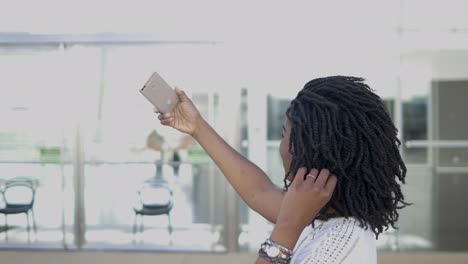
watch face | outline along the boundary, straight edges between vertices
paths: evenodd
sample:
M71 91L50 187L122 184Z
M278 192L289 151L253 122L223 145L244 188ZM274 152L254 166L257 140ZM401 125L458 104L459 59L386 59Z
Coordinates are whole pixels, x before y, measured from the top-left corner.
M272 246L271 246L267 248L266 252L268 256L274 258L272 257L277 257L279 255L280 251L280 249L276 247Z

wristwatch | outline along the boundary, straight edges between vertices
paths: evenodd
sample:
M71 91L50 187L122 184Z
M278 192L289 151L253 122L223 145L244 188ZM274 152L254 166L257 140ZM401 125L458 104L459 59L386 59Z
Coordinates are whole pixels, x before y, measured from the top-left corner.
M267 239L261 246L259 251L259 255L264 258L273 263L286 264L290 262L292 255L292 251L286 247L282 246L275 242L270 239Z
M267 255L268 256L271 258L275 258L278 257L281 252L280 248L275 246L276 245L269 245L267 246L266 247L265 251Z

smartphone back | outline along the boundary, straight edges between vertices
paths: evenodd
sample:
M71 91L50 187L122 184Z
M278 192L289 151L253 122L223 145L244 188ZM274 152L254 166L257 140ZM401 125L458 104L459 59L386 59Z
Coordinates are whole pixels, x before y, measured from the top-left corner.
M153 105L159 109L159 111L163 113L172 112L172 111L179 101L178 97L175 91L158 73L154 72L148 80L140 91Z

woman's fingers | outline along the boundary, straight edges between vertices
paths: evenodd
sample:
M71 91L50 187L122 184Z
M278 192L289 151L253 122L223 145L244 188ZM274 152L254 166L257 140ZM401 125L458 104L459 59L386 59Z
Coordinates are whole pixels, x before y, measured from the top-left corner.
M304 183L304 178L307 172L307 169L305 167L301 167L297 172L293 180L292 185L292 186L297 187L295 186L300 186L300 183L301 185L303 181Z
M315 185L320 188L323 188L329 177L330 173L331 172L327 169L322 169L319 174L316 181L315 181L314 185Z
M337 182L337 178L336 176L332 174L329 178L324 188L327 193L332 194L336 186Z
M169 118L173 118L173 114L171 113L166 113L162 114L162 112L158 117L159 120L161 120Z
M185 94L185 92L180 89L181 88L175 87L176 94L178 95L180 101L183 102L190 101L189 97Z
M171 116L170 118L166 118L161 120L161 124L166 125L171 125L171 124L174 120Z
M310 172L306 175L306 179L304 179L308 182L312 182L312 183L316 181L318 174L318 170L314 168L310 170Z
M158 119L159 119L161 124L166 125L170 125L174 119L173 114L169 113L167 113L161 114L163 113L159 114Z

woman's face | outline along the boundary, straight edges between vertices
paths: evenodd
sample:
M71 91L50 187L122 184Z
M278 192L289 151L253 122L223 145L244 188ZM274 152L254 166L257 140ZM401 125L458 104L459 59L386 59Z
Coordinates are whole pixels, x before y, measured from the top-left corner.
M280 153L283 164L284 169L286 174L289 170L292 158L292 154L289 151L289 139L290 137L291 125L289 120L286 116L283 124L282 137L280 145ZM291 175L288 175L287 179L291 181Z

